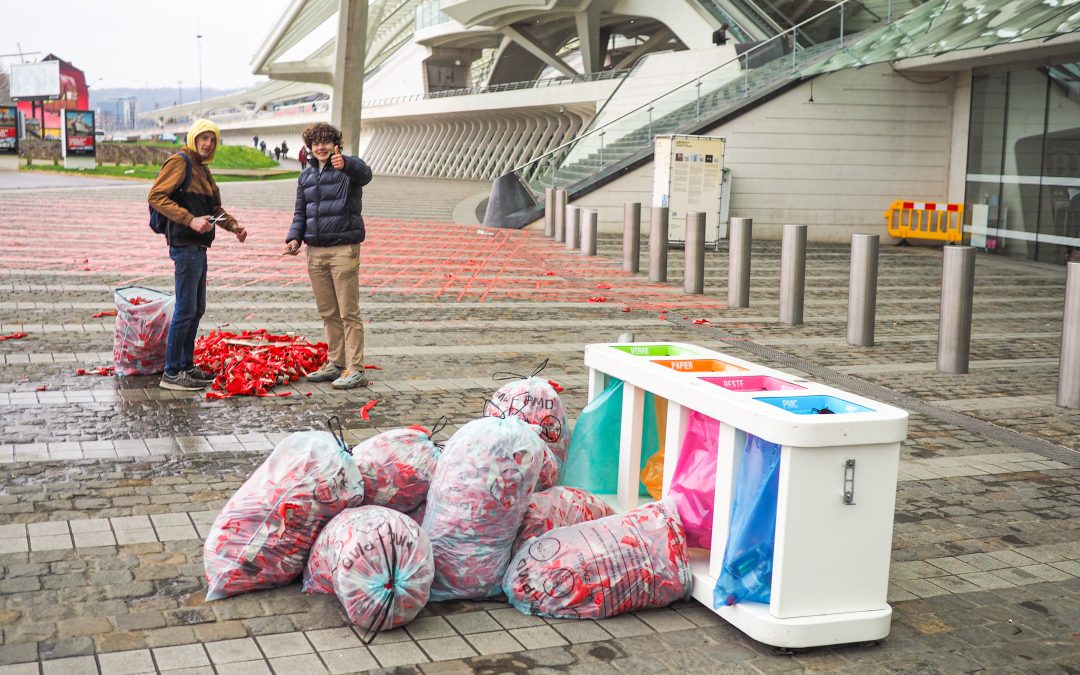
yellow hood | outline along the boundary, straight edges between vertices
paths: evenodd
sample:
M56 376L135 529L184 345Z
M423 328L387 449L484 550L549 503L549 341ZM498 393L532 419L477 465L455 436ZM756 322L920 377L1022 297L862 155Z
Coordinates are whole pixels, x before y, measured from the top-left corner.
M195 146L195 139L201 134L208 131L213 132L215 137L215 152L220 143L220 131L218 125L207 119L199 119L193 122L187 133L186 139L184 147L188 149L194 157L198 157L198 152ZM204 163L209 163L213 161L214 153L211 153L210 157L204 160Z

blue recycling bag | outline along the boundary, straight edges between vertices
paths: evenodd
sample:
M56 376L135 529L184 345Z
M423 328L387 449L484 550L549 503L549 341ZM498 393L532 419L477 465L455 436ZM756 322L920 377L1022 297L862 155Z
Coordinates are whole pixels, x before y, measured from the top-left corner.
M765 603L770 603L775 534L780 455L780 446L747 434L736 487L723 566L714 591L714 608L746 601Z
M609 385L582 410L573 431L560 483L562 485L580 488L596 494L612 494L617 493L619 452L623 391L623 381L610 377ZM655 397L647 392L644 399L641 460L638 475L648 459L659 450L659 441ZM649 495L642 483L639 489L639 495Z

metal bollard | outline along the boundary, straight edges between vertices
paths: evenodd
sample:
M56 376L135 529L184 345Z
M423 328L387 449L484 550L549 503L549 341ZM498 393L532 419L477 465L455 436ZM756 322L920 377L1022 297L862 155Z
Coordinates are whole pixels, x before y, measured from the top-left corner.
M668 234L669 228L667 207L653 207L651 213L651 219L649 241L649 280L656 282L662 282L667 280L667 268Z
M1062 332L1057 403L1058 406L1069 408L1080 408L1080 262L1071 262L1066 265L1066 293Z
M623 253L623 270L628 272L635 273L639 272L640 262L640 228L641 206L640 202L625 202L624 208Z
M734 217L730 219L729 236L728 306L742 308L749 307L751 260L752 218L738 218Z
M782 241L779 310L779 322L800 326L803 321L805 282L807 226L798 224L784 224L783 229Z
M687 216L685 237L684 292L688 294L704 294L704 289L705 235L706 221L706 214L702 212L688 212Z
M847 336L847 343L856 346L874 346L879 235L853 234L851 244L851 250Z
M572 250L579 247L579 227L581 220L582 207L568 206L566 213L565 241L564 244L566 249Z
M582 209L584 216L581 221L581 254L588 256L595 256L597 252L597 225L598 213L596 209Z
M544 215L544 235L547 237L554 237L555 191L554 187L545 188Z
M554 242L563 242L565 239L565 226L567 205L566 202L567 198L566 191L562 189L555 189L554 232Z
M976 248L969 246L946 246L943 250L943 263L937 368L942 373L967 374L969 369L971 326Z

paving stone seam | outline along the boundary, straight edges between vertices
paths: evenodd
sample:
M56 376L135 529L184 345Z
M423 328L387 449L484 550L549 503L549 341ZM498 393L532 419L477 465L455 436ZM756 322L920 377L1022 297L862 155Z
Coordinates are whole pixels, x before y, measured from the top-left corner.
M831 368L771 348L763 344L748 340L717 327L705 325L698 328L726 343L733 349L744 351L800 370L837 386L929 417L1017 448L1034 452L1049 459L1064 463L1073 468L1080 468L1080 451L1055 444L1040 438L1032 437L896 391L837 371ZM675 317L667 317L667 321L686 327L692 326L693 322Z

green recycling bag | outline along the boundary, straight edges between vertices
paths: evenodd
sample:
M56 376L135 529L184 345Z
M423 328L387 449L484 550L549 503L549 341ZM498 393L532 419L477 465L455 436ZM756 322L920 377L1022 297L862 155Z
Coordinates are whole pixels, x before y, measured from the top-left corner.
M574 428L560 484L587 490L595 494L613 494L617 492L620 430L621 426L623 381L609 377L609 385L582 410ZM635 473L639 475L647 460L659 450L659 441L655 396L647 392L644 399L641 452L641 465ZM640 484L639 495L648 496L645 486Z

